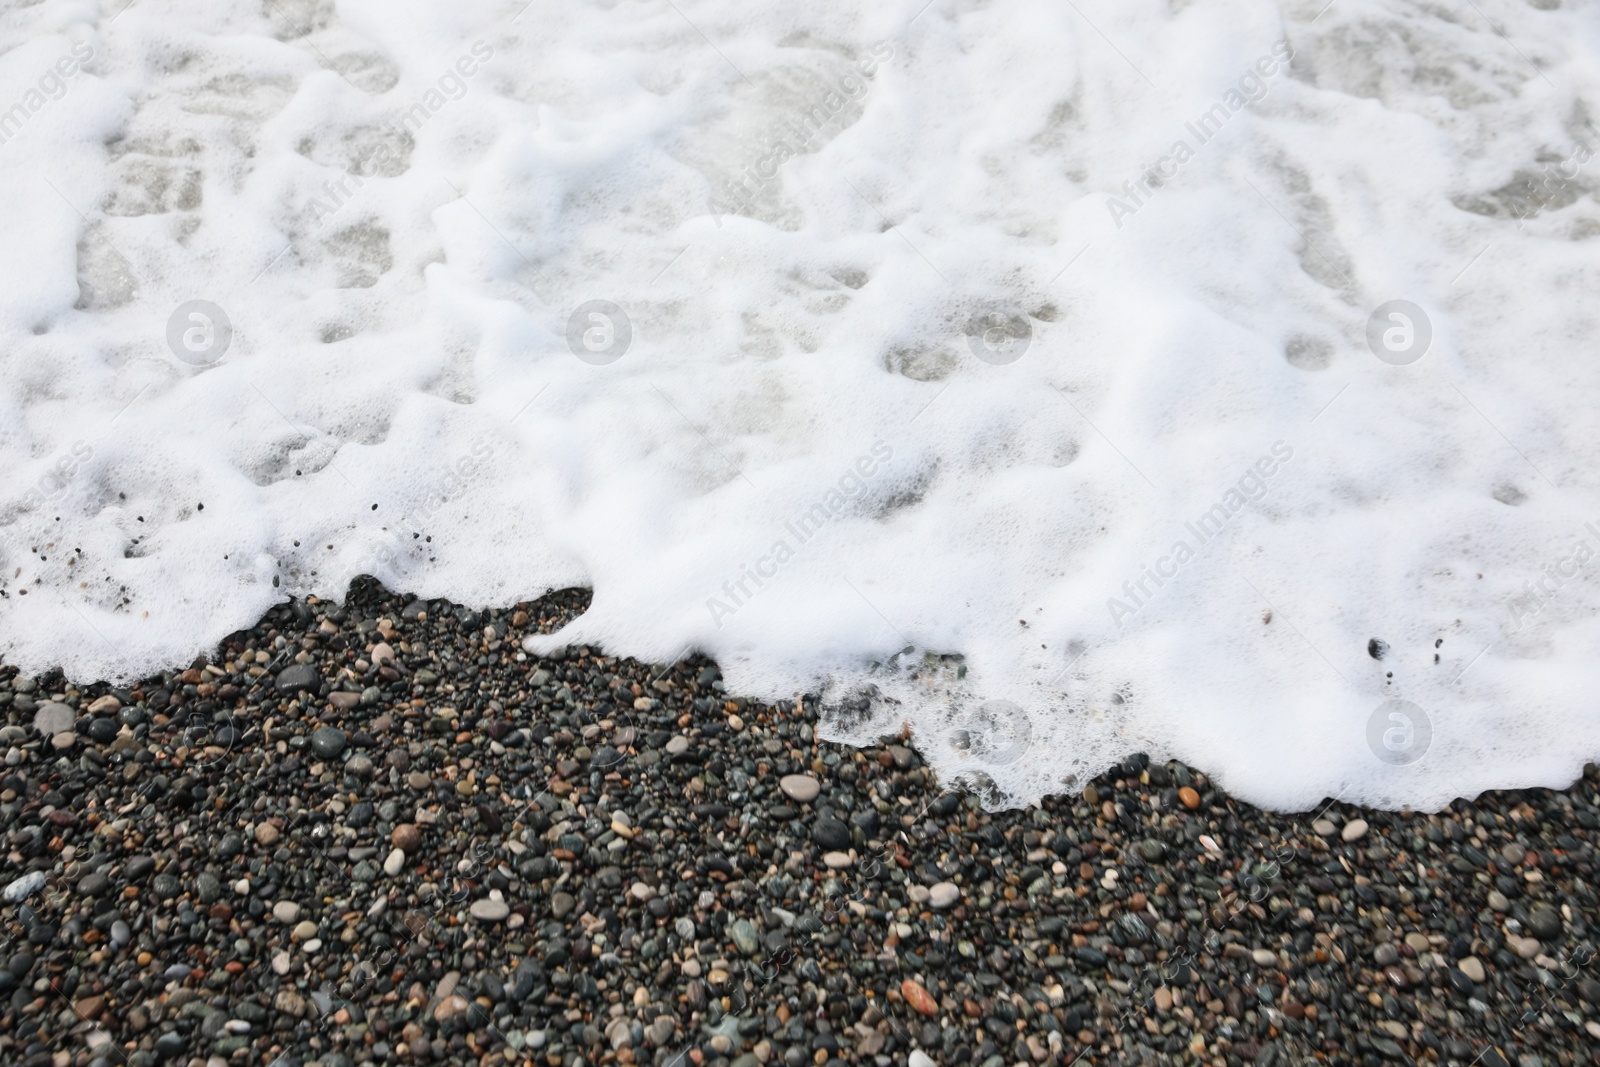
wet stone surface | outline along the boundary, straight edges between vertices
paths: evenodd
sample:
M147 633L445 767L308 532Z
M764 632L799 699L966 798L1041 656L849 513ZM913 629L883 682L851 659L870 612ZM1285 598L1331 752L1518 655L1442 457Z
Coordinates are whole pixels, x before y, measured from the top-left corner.
M576 647L542 658L522 651L522 638L558 629L587 606L581 591L487 613L402 598L362 582L344 603L289 603L223 643L209 659L122 689L0 671L5 757L0 793L8 894L0 898L0 1064L137 1065L597 1064L720 1067L1063 1064L1585 1064L1600 1045L1600 965L1594 964L1597 780L1593 767L1572 789L1492 793L1437 814L1396 814L1329 804L1304 813L1267 814L1228 797L1198 770L1137 758L1038 808L988 814L973 796L943 792L906 737L860 751L817 741L811 700L769 706L724 692L713 663L647 665Z

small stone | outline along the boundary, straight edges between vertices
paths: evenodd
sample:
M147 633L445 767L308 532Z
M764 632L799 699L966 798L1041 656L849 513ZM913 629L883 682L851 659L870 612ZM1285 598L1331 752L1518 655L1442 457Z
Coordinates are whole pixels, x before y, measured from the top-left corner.
M1154 1006L1159 1011L1164 1013L1170 1011L1173 1005L1173 996L1171 990L1163 986L1157 988L1153 993Z
M1200 805L1201 799L1197 790L1189 786L1185 786L1179 789L1179 798L1181 803L1187 808L1191 810L1197 810Z
M1486 978L1486 972L1483 963L1477 958L1473 956L1467 956L1458 961L1458 969L1476 984L1482 984Z
M297 942L303 942L313 938L317 930L316 924L308 920L303 920L294 927L291 933L291 938Z
M491 898L487 898L474 901L469 910L472 917L482 922L498 922L504 920L510 913L510 906L503 901Z
M558 891L552 894L550 901L551 915L558 920L563 919L572 912L576 904L576 899L570 894L562 891Z
M827 817L817 818L813 828L812 837L817 844L826 850L842 850L848 848L851 842L850 829L838 819Z
M272 914L274 919L279 922L292 925L299 921L301 907L297 903L290 901L277 901L272 908Z
M1314 832L1323 837L1331 837L1336 833L1337 829L1336 825L1330 820L1324 818L1315 820L1312 824L1312 828Z
M953 883L945 881L937 883L928 889L928 904L935 910L944 910L954 906L961 898L961 889Z
M689 739L685 736L681 735L677 735L668 740L665 746L665 750L668 755L678 755L687 751L690 745Z
M307 689L319 689L321 684L321 677L313 664L294 664L283 669L276 678L275 684L279 693L289 693Z
M928 1017L936 1017L939 1012L938 1004L925 987L913 979L907 978L901 984L901 993L906 1002L915 1010Z
M75 712L70 706L55 702L49 702L39 706L34 716L33 723L35 730L43 737L52 738L73 728L75 720Z
M745 919L739 919L732 924L729 929L729 934L739 951L747 955L753 955L759 951L760 945L756 929L750 921Z
M1552 908L1544 905L1537 905L1530 909L1527 924L1529 930L1537 937L1545 941L1551 941L1560 937L1563 929L1563 922L1559 913Z
M1279 962L1277 955L1269 949L1261 948L1252 951L1251 956L1254 963L1259 967L1276 967Z
M798 803L809 803L817 798L820 792L820 782L815 778L808 775L791 774L781 778L779 784L781 791L788 797Z
M1374 952L1374 961L1378 967L1388 967L1397 963L1399 959L1399 953L1396 947L1390 943L1378 945Z
M469 1002L456 993L442 999L434 1009L434 1019L441 1022L461 1014L468 1010Z
M907 1067L936 1067L935 1061L920 1049L913 1049L908 1058Z
M210 872L202 872L195 879L195 891L200 903L207 905L213 904L221 897L223 889L220 879Z
M315 730L311 735L310 744L315 753L324 759L334 759L343 752L347 744L347 736L343 730L330 726L323 726Z
M255 827L254 836L258 843L264 846L271 846L279 840L281 834L277 827L269 822L262 822Z
M409 823L403 823L396 826L391 835L391 842L393 846L407 853L415 852L421 845L421 831L416 825Z
M73 747L77 741L77 735L71 731L66 731L56 734L51 740L52 747L59 751L64 751Z
M406 855L402 849L393 848L383 863L383 871L390 877L398 876L404 867Z
M1362 838L1368 832L1368 824L1366 820L1358 818L1352 820L1345 825L1341 832L1341 837L1344 842L1353 842Z
M275 974L282 976L287 974L291 966L291 957L287 951L279 951L272 958L271 963L271 967Z
M825 866L834 870L849 868L853 863L853 859L848 853L840 851L829 851L822 857Z
M1497 912L1505 912L1509 910L1509 901L1503 894L1496 890L1490 890L1487 896L1487 904L1490 909Z
M1524 938L1513 935L1507 938L1507 944L1516 955L1525 960L1532 960L1542 952L1543 946L1537 938Z
M41 871L35 871L18 878L9 883L4 890L3 897L7 903L18 903L24 900L45 886L47 881L47 875Z

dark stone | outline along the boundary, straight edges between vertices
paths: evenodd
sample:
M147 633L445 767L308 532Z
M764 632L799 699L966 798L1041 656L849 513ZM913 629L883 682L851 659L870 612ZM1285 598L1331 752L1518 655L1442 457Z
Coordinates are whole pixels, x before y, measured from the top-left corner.
M293 693L302 690L316 690L320 688L322 680L315 666L311 664L294 664L283 669L276 677L275 686L280 693Z
M311 747L318 756L325 760L335 758L343 752L347 743L347 734L337 727L323 726L313 732L310 739Z
M1551 907L1536 904L1529 912L1527 924L1533 935L1547 942L1559 938L1563 930L1563 922L1559 913Z
M814 822L812 836L814 841L823 848L829 850L844 850L850 848L851 836L848 826L840 820L829 817L820 817Z
M163 1059L169 1060L181 1055L187 1050L187 1043L183 1036L175 1032L167 1032L158 1037L155 1043L155 1051Z

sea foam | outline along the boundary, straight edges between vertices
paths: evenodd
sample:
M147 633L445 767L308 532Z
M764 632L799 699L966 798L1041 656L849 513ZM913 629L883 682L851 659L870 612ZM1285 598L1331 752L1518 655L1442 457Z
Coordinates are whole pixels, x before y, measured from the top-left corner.
M502 606L571 584L594 588L591 610L530 650L582 643L666 663L695 650L717 658L729 690L776 700L820 692L836 739L909 732L939 772L1004 805L1071 788L1129 752L1190 761L1254 802L1294 809L1324 798L1429 807L1494 786L1561 785L1600 750L1596 359L1600 25L1594 3L1436 8L1386 0L976 4L496 3L44 0L0 15L0 367L0 652L23 669L120 680L189 660L289 595L339 596L360 573L421 596Z

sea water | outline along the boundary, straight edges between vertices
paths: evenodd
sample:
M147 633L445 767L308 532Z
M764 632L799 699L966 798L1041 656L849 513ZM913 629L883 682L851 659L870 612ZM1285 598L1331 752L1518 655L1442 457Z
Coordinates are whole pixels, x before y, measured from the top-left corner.
M718 660L728 691L782 701L816 692L836 740L908 733L942 775L1004 805L1071 788L1133 751L1189 761L1249 800L1294 809L1324 798L1430 807L1492 787L1565 784L1600 748L1600 493L1596 328L1600 274L1600 9L1583 1L1438 6L1384 0L809 3L342 0L45 0L0 11L0 652L23 669L119 680L188 661L288 596L338 597L360 573L419 596L502 607L570 584L593 587L591 610L529 651L581 643L665 663L697 651Z

